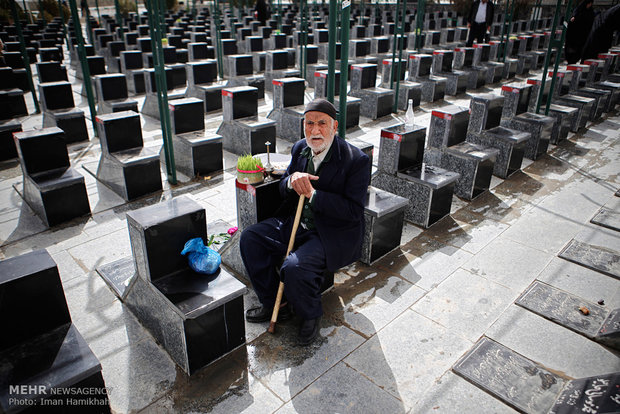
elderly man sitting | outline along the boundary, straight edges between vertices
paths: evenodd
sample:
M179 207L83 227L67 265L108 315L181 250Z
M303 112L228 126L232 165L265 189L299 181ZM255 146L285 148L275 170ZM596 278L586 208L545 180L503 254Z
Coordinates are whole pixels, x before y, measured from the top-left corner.
M322 310L320 291L325 270L333 271L359 258L363 236L365 198L370 179L369 157L335 134L338 126L336 108L329 102L323 99L317 99L308 104L304 113L305 140L298 141L292 148L292 160L280 183L280 191L284 200L276 216L251 226L242 233L240 241L241 256L262 306L247 310L246 321L255 323L268 321L271 316L280 279L284 282L284 293L286 300L280 310L280 320L291 316L291 308L302 320L299 333L299 345L310 345L319 333ZM293 251L282 263L293 226L295 209L298 199L302 195L306 197Z

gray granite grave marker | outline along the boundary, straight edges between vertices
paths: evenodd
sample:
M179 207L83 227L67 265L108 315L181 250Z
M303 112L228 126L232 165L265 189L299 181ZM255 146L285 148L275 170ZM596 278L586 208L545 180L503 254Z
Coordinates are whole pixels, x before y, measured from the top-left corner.
M620 213L610 210L606 208L602 207L591 220L592 223L600 225L609 228L613 230L620 231Z
M607 316L608 312L604 307L588 301L539 281L535 281L517 300L515 303L552 321L586 336L592 338L597 334L604 321ZM589 311L588 316L579 310L582 307L586 307Z
M529 413L547 413L552 406L566 381L534 362L498 343L488 338L484 337L475 344L473 348L458 361L453 368L456 373L518 410Z
M559 257L613 277L620 278L620 254L616 251L604 247L592 245L587 243L581 242L573 239L567 245L558 255Z

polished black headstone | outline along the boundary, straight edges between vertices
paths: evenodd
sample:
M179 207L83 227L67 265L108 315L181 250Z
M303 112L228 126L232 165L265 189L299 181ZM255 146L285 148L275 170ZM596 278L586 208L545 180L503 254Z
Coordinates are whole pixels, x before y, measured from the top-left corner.
M136 112L129 111L111 114L99 115L96 120L97 122L99 137L101 141L102 151L106 151L112 153L123 151L130 149L142 147L143 143L140 116Z
M24 173L29 175L34 176L52 171L64 170L70 167L70 163L67 149L64 137L64 133L59 127L46 128L16 133L15 136L20 160Z
M125 74L107 74L105 75L98 75L95 79L97 91L97 97L99 101L106 101L124 99L128 98L127 84Z
M16 146L13 137L13 133L22 131L21 123L16 120L8 120L10 121L0 122L0 161L6 161L4 160L14 159L18 157Z
M273 70L279 70L286 69L288 65L288 53L282 49L277 51L268 51L267 60L267 65L266 70L270 71Z
M189 85L195 85L208 84L213 82L217 80L217 62L214 60L208 60L210 61L198 62L191 62L186 64L187 78Z
M133 50L131 51L124 51L120 53L120 58L121 70L124 74L129 70L139 69L143 69L142 52Z
M506 347L488 338L484 337L475 344L473 348L454 365L453 370L458 374L482 389L498 398L510 406L522 412L535 413L547 413L567 381L539 365Z
M36 64L38 77L40 83L52 82L63 81L68 81L67 72L64 66L61 66L60 62L41 62Z
M304 105L304 99L305 83L304 79L298 78L282 78L273 80L274 86L279 86L283 88L279 96L283 101L280 103L274 103L274 107L278 106L282 108L294 106ZM274 91L274 100L277 99L276 93Z
M11 333L0 337L0 350L4 351L16 345L71 322L71 318L67 306L56 263L45 250L38 250L27 254L5 260L0 262L0 323Z
M242 86L240 87L226 88L222 90L222 99L225 121L230 120L253 116L256 116L258 112L258 89L250 86Z
M202 100L194 98L183 98L170 101L169 106L171 111L172 127L173 134L181 134L195 131L204 130L204 108Z
M567 245L558 255L559 257L578 264L585 267L602 273L620 279L620 252L611 249L606 247L594 245L572 239Z
M72 108L75 106L70 82L64 81L60 82L51 82L43 84L39 84L39 93L42 105L44 110L52 110Z
M611 373L568 381L558 398L549 412L551 414L603 413L608 414L620 412L620 398L618 398L620 386L620 373Z

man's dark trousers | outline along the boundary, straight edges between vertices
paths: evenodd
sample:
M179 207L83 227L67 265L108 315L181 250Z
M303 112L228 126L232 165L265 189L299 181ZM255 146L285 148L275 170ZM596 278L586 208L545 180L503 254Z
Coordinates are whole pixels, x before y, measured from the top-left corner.
M286 253L294 219L290 217L285 219L279 218L270 218L249 227L243 231L240 241L240 247L242 259L250 277L254 289L262 305L269 309L273 308L280 278L276 270ZM325 252L316 230L307 230L300 226L297 231L294 248L290 255L285 259L280 269L280 274L285 286L284 294L288 302L294 305L295 312L304 320L315 319L323 314L321 303L320 291L323 281L323 274L326 269Z
M487 28L486 23L479 23L474 22L471 25L468 39L466 45L467 47L471 47L475 39L479 43L484 43L485 39L486 31Z

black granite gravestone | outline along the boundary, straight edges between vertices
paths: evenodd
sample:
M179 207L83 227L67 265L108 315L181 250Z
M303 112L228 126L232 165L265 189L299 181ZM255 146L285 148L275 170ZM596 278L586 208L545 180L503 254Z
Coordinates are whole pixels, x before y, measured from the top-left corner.
M303 130L302 125L304 109L304 101L305 83L303 78L283 78L273 80L273 110L268 114L267 118L272 119L276 121L276 133L278 137L285 139L291 142L295 142L303 137Z
M129 111L133 110L138 113L138 105L137 101L128 98L127 84L125 74L113 74L99 75L95 77L95 83L97 91L97 96L98 102L97 113L102 114L114 112Z
M67 72L64 66L61 66L60 62L41 62L36 64L39 83L51 82L64 81L68 81Z
M43 126L48 127L57 126L64 131L64 138L67 144L77 142L88 140L88 134L84 114L82 110L75 108L71 86L69 82L63 81L61 82L52 82L39 84L39 94L41 98L41 104L43 111Z
M128 201L161 190L162 186L158 155L153 151L143 147L142 133L139 115L132 111L125 111L97 116L97 125L102 151L97 172L97 178Z
M0 261L0 323L12 333L0 339L0 370L3 380L0 386L0 410L7 413L22 412L27 407L29 412L49 411L49 404L56 408L79 407L79 411L87 413L110 413L109 404L99 361L72 322L56 264L47 251L39 250ZM47 402L47 409L42 407Z
M348 95L362 99L361 102L360 114L371 119L376 119L387 115L391 113L394 102L395 93L392 89L387 89L375 86L377 75L377 64L355 64L351 66L351 90Z
M472 199L489 189L492 174L496 158L499 150L492 148L466 142L469 119L469 110L451 105L433 111L429 131L428 144L429 148L425 154L425 161L432 165L439 166L450 171L455 171L461 175L456 183L455 190L456 195L468 200Z
M47 226L53 226L91 213L83 176L71 168L63 131L58 126L23 132L16 132L14 135L23 174L23 196L25 200Z
M620 387L620 373L612 373L577 379L568 381L561 393L549 411L549 414L570 414L594 412L599 413L615 413L620 412L620 400L618 397L618 390Z
M245 325L243 317L243 295L246 291L245 286L221 267L212 275L198 274L189 267L187 258L180 253L188 240L198 237L208 240L205 209L187 197L179 197L171 200L130 212L127 216L131 244L137 272L130 286L124 302L185 372L191 374L245 343Z
M249 153L254 154L262 152L264 147L264 142L269 141L275 144L276 122L258 116L258 89L251 86L239 86L222 89L223 121L217 132L223 137L224 149L240 155Z
M430 226L450 212L455 182L458 178L459 174L436 167L423 164L426 133L426 128L418 126L408 127L401 124L381 130L381 145L379 154L378 171L372 178L372 185L408 199L409 203L405 210L405 219L413 223L426 228Z
M17 158L18 157L17 152L16 146L13 137L13 133L22 131L22 127L20 122L16 120L10 120L6 121L0 121L0 161L4 161Z

